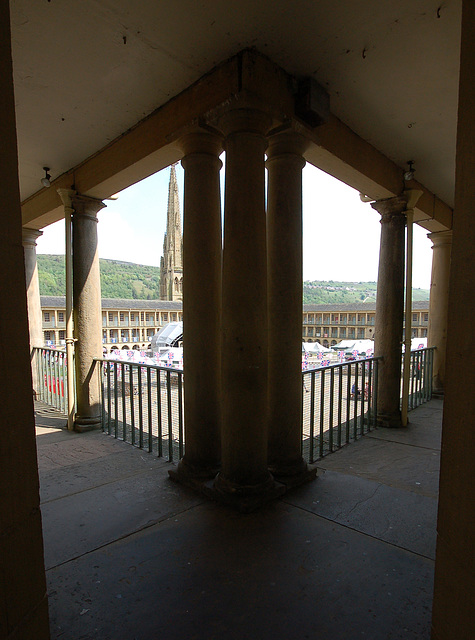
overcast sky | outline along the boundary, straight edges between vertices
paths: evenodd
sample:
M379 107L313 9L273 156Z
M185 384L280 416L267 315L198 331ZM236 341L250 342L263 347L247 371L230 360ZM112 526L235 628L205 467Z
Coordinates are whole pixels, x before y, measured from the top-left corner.
M303 280L377 281L380 230L379 215L370 205L361 202L358 192L312 166L308 164L303 171ZM107 207L98 213L99 254L101 258L115 259L142 264L159 266L165 229L168 193L169 169L164 170L121 192L116 201L106 201ZM427 231L414 224L414 250L413 287L429 289L432 257L431 243L427 236ZM37 242L37 253L64 254L64 223L61 221L44 229L44 234ZM176 167L181 207L183 200L183 171L179 163Z

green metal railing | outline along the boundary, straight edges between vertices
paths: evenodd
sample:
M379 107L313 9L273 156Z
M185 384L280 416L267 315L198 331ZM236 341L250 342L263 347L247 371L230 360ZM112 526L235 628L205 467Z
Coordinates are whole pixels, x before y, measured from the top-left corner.
M33 348L33 361L37 376L37 398L62 413L67 416L68 407L67 398L67 377L66 354L64 350L45 348Z
M113 436L173 461L182 458L184 451L183 387L183 370L167 367L112 360L96 359L96 366L101 366L102 414L103 431ZM304 458L311 463L359 438L376 427L377 406L378 370L380 358L366 358L359 360L329 365L302 372L303 413L302 418L302 445ZM35 348L33 352L34 365L37 376L37 391L39 399L67 416L67 372L65 352L59 349ZM431 399L434 347L411 351L408 408L412 410Z
M409 392L408 401L408 409L411 410L430 400L432 396L433 362L435 347L429 347L411 351Z
M103 431L117 438L162 457L166 457L170 462L182 458L184 451L183 409L183 371L178 369L153 365L98 359L97 363L101 368L102 410L102 425Z
M376 426L378 374L378 364L381 359L372 357L354 361L336 364L302 372L303 386L303 406L302 437L303 455L307 462L312 463L347 444L352 440L356 440Z

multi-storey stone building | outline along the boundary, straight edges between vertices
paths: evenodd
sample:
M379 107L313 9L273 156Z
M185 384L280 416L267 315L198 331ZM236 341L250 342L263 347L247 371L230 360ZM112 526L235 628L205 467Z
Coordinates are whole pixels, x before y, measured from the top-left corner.
M102 343L108 351L115 348L126 348L147 349L154 334L167 323L183 320L182 301L152 300L102 299ZM344 339L370 339L374 338L375 318L375 303L347 303L345 304L307 304L303 306L302 331L302 340L308 342L318 342L328 347ZM57 345L61 346L65 344L65 297L41 296L44 341L46 345ZM411 337L427 337L429 314L429 301L413 302Z
M307 342L318 342L327 347L334 345L341 340L348 339L374 339L376 304L372 303L359 304L354 302L345 304L328 304L324 305L308 304L303 306L303 322L302 339ZM427 337L429 318L429 301L416 301L412 305L411 337Z

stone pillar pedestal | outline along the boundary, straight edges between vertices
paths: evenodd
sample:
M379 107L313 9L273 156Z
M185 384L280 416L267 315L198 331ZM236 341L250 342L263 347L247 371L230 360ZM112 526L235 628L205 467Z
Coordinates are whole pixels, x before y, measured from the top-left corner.
M176 470L169 472L173 479L194 486L209 478L214 478L219 469L221 454L220 413L221 361L221 294L222 244L220 190L219 172L222 165L219 156L222 149L222 136L201 130L184 135L180 142L184 155L182 162L185 171L184 194L183 271L184 376L186 381L184 389L184 414L186 451Z
M33 347L42 347L44 343L42 327L42 317L36 252L36 239L42 235L42 231L34 229L22 228L22 241L24 252L25 270L27 294L27 302L29 333L30 355L31 355ZM36 364L32 359L32 370L33 390L35 397L38 389L38 381Z
M310 478L307 466L302 456L302 436L301 432L302 414L302 253L302 172L305 162L302 156L308 143L304 138L292 131L282 131L270 136L266 164L268 172L267 227L268 303L269 423L268 462L270 470L277 479L287 485L297 484Z
M401 427L400 397L401 393L401 365L404 303L405 241L405 212L407 201L406 197L400 196L375 202L371 206L381 214L381 233L375 323L375 356L382 356L383 360L379 364L379 371L377 420L380 425L390 427Z
M226 167L223 266L222 333L222 467L213 487L221 499L233 503L245 511L276 495L276 486L267 466L268 416L267 387L268 354L267 343L267 268L266 245L265 178L264 154L267 146L266 133L271 123L269 116L259 110L238 107L221 117L220 125L225 135Z
M433 369L432 391L436 394L443 394L444 390L446 350L449 285L452 239L452 231L445 231L427 234L433 244L433 253L431 279L429 316L428 337L428 346L436 347L434 354Z
M101 294L98 249L97 242L97 212L105 207L102 201L81 195L77 195L72 197L73 215L73 282L74 336L76 341L75 356L77 407L74 428L78 431L84 431L101 427L100 369L93 361L93 357L102 357L102 335Z

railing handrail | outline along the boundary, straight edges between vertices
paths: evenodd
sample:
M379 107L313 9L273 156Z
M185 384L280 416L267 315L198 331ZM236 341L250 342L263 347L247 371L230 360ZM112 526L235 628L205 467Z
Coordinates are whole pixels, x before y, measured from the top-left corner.
M332 363L324 367L320 366L313 367L302 371L302 375L311 373L317 371L323 371L328 369L342 367L362 362L368 362L380 360L384 360L382 356L372 356L370 357L358 358L354 360L348 360L348 361Z
M183 374L183 370L175 367L158 365L146 363L140 363L123 360L104 358L93 357L93 361L98 362L114 363L133 366L142 367L161 370L166 371L173 371L178 373Z

